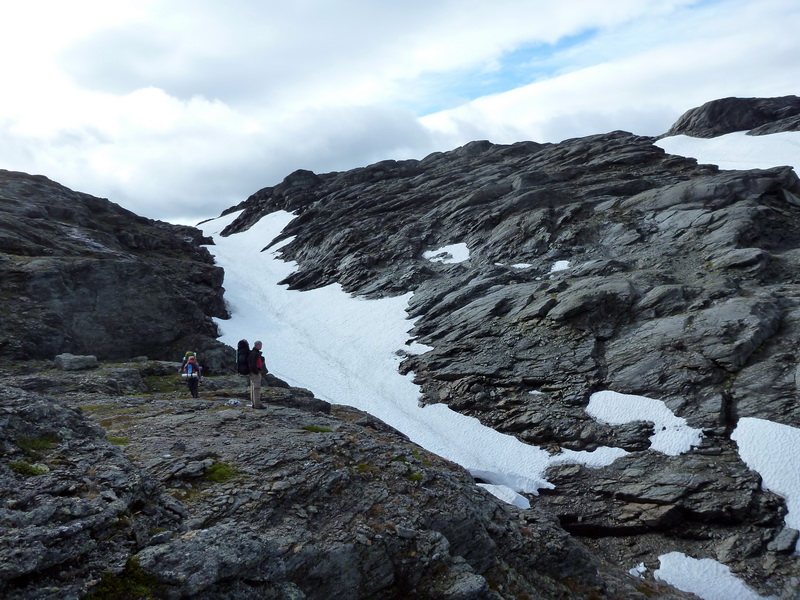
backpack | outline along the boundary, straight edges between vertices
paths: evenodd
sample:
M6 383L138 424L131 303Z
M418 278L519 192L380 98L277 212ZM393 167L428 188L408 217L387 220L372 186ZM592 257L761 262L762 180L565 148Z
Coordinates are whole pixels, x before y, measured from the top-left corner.
M187 351L184 356L182 360L181 369L182 372L186 366L188 362L189 357L192 356L197 360L197 357L195 352L191 351Z
M195 378L199 378L202 368L195 361L194 363L188 362L188 356L187 361L183 368L181 373L182 377Z
M249 375L250 372L248 363L248 359L250 351L249 343L245 340L240 340L236 352L236 368L238 373L244 375Z

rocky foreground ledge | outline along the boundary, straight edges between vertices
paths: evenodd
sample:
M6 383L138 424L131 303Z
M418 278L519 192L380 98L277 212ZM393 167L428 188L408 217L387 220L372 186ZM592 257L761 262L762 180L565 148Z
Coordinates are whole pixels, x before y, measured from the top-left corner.
M659 582L629 577L622 567L603 565L561 528L556 518L541 509L521 510L498 500L479 487L464 469L425 451L382 422L355 409L328 405L305 390L290 388L274 378L264 390L266 410L249 409L242 377L205 378L199 400L188 397L176 376L177 363L150 362L103 364L92 370L65 373L45 363L7 363L0 381L0 496L0 597L17 599L120 598L320 598L688 598Z

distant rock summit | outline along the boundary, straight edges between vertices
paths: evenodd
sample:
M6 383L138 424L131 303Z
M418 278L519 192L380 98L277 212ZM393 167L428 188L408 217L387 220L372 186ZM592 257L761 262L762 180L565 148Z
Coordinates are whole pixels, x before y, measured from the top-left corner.
M778 98L728 98L711 101L697 108L686 111L670 129L666 135L684 135L703 138L710 138L739 131L746 131L751 135L763 135L785 131L800 131L800 96L786 96Z
M373 298L414 292L408 310L415 340L434 349L405 359L400 370L413 373L426 405L440 403L553 454L615 446L629 453L603 469L559 464L546 473L555 488L530 497L532 512L519 511L462 487L464 472L427 458L384 425L361 415L319 417L320 409L273 407L268 422L290 424L320 438L275 437L287 456L248 453L246 440L271 426L231 409L195 402L168 414L152 409L159 401L129 399L112 409L97 409L97 399L82 399L105 427L121 427L141 405L152 411L132 428L131 459L144 475L116 453L105 454L104 472L125 472L127 483L111 475L95 492L112 503L122 497L128 504L115 514L146 514L123 522L127 542L109 561L112 572L145 575L163 597L180 598L673 598L684 594L625 573L640 562L652 573L660 555L675 551L723 562L760 594L796 599L800 580L796 531L785 527L786 504L742 461L735 438L744 417L800 428L800 374L797 349L800 326L800 180L790 167L731 172L663 152L651 138L618 131L551 144L475 142L419 160L385 161L347 172L320 174L299 170L225 212L242 211L222 235L244 231L270 212L284 209L297 215L276 240L263 239L262 248L287 240L278 253L299 266L283 283L302 291L337 282L350 292ZM225 318L221 270L213 266L199 231L139 218L107 201L72 192L42 177L0 171L1 356L17 379L0 393L8 407L2 417L28 439L51 429L106 453L95 429L37 395L43 380L20 373L20 361L52 358L62 352L95 354L102 360L141 356L176 359L188 345L214 359L220 372L230 350L218 342L212 317ZM704 137L744 130L754 134L798 130L800 98L722 99L688 111L667 133ZM591 417L586 409L595 392L608 391L655 398L702 435L693 450L668 453L654 449L652 438L667 425L644 420L610 426ZM36 598L38 575L57 588L57 574L73 567L88 590L103 561L92 545L90 566L50 559L33 568L8 549L3 594ZM182 468L201 474L224 457L265 483L244 479L194 506L189 491L180 503L161 496L152 479L170 487ZM25 494L3 497L16 524L37 523L35 481L5 470L8 490L24 481ZM151 365L136 373L113 373L109 390L147 379ZM459 262L428 259L455 244L465 244L470 256ZM78 540L87 546L103 542L99 518ZM33 540L43 548L60 548L60 530ZM3 441L19 461L25 449L8 433ZM469 536L446 514L448 505L468 522ZM70 483L41 480L69 495ZM65 444L58 449L66 461L76 451ZM26 399L38 406L36 416L25 414ZM92 453L82 450L76 464L85 465ZM49 386L75 388L54 376ZM65 479L88 477L82 466ZM271 568L258 561L259 552L269 554ZM247 506L274 513L248 515ZM178 430L186 437L162 444Z

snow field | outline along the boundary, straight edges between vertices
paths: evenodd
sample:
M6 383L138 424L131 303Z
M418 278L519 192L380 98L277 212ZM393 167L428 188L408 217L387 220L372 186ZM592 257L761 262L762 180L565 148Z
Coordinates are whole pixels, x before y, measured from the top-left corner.
M413 374L399 375L400 352L423 353L428 348L407 340L412 324L404 312L411 294L379 300L363 300L344 293L337 284L306 292L291 291L277 283L297 269L296 264L278 259L280 245L261 252L295 216L281 210L264 217L247 231L223 238L218 233L238 216L237 212L203 224L204 233L216 241L209 249L225 272L226 298L232 318L217 321L223 342L235 347L239 339L261 340L269 371L295 386L307 388L324 400L364 410L390 424L426 449L459 464L487 483L480 485L504 501L525 508L530 504L519 492L536 494L538 489L553 487L543 476L550 464L572 463L595 467L606 466L627 452L617 448L601 448L593 452L566 451L556 456L481 425L476 419L458 414L442 404L418 406L419 389L413 383ZM765 486L786 498L789 509L786 525L800 528L800 479L788 465L795 465L800 457L800 430L758 419L742 419L733 435L744 461L763 476ZM750 168L800 164L800 133L758 137L733 134L705 141L679 136L660 140L657 144L669 152L698 158L699 162L719 164L723 168ZM646 419L657 424L650 449L672 455L688 451L700 442L703 434L672 413L661 400L604 391L593 394L586 412L598 421L614 424ZM760 598L720 564L710 559L696 559L677 553L660 556L661 566L653 575L681 589L694 592L706 600ZM470 259L466 244L456 243L425 254L429 260L452 263ZM550 273L569 268L569 261L557 261ZM531 266L522 262L514 268Z

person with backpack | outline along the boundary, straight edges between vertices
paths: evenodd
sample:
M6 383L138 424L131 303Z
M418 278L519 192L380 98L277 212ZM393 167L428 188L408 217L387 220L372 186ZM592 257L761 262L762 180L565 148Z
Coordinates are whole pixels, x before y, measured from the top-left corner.
M248 364L250 349L249 343L244 338L238 342L236 353L236 370L238 374L247 376L250 372Z
M253 408L258 409L264 408L261 402L261 385L262 373L266 371L263 358L261 351L262 345L262 341L255 341L253 347L248 356L248 363L250 386L251 404Z
M182 377L185 377L191 394L193 398L199 398L198 389L202 374L202 367L199 366L193 353L186 357L186 360L182 369Z

